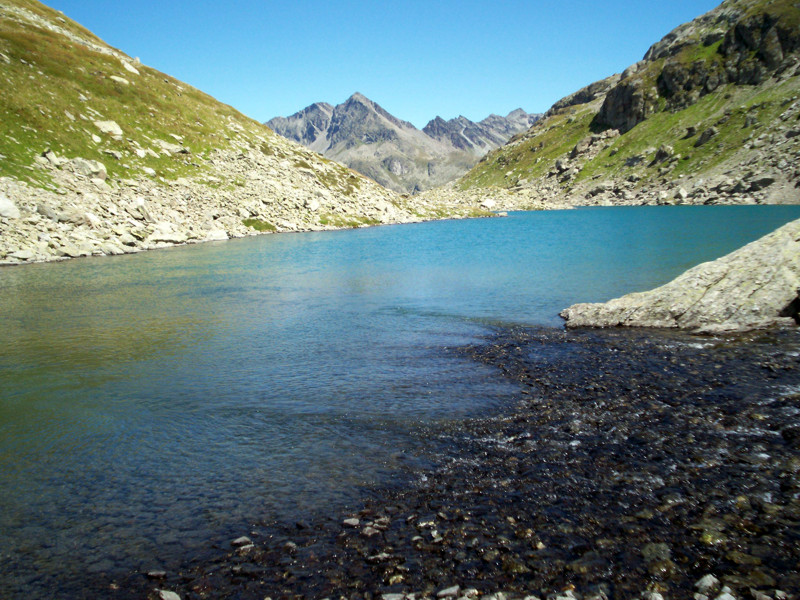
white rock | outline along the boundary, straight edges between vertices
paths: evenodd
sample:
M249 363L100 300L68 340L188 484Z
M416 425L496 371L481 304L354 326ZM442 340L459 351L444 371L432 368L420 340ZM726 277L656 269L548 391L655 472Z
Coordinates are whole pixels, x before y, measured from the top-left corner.
M133 74L138 75L141 73L132 65L126 61L122 60L121 62L124 69Z
M125 251L122 247L117 244L111 242L107 242L100 245L100 249L104 254L109 255L120 255L125 253Z
M490 198L482 201L480 205L483 209L489 210L493 209L496 205L496 201Z
M15 258L19 260L28 260L32 259L35 255L34 251L23 249L15 251L9 254L10 257Z
M99 228L102 224L102 220L98 216L91 212L87 211L84 216L89 225L94 228Z
M130 85L130 83L127 79L117 76L113 75L109 77L109 78L114 81L121 84L126 86Z
M180 596L176 593L171 591L165 590L158 590L159 600L181 600Z
M440 590L437 594L437 598L443 598L456 597L461 587L457 585L451 587Z
M182 152L183 148L179 145L164 141L160 139L156 139L155 142L162 150L170 154L177 154Z
M234 546L239 547L252 544L252 540L248 537L246 536L242 536L238 538L237 538L230 543Z
M223 241L229 239L229 237L226 231L222 229L212 229L205 234L204 241Z
M137 240L130 232L126 232L119 235L119 242L125 246L134 246Z
M715 589L720 586L720 581L712 574L707 574L695 583L695 587L699 592L704 593L709 592L707 591Z
M348 518L343 521L343 524L348 527L352 527L354 528L359 526L360 522L361 521L357 518Z
M90 179L99 179L103 181L107 178L107 170L104 164L98 161L84 159L79 157L73 159L70 161L75 172Z
M621 326L679 328L698 332L715 333L726 331L739 331L794 324L787 311L797 299L800 276L800 218L717 260L701 264L687 271L672 281L651 291L635 293L600 304L576 304L561 312L561 316L566 319L568 327L598 327Z
M51 164L57 167L61 166L69 160L62 157L57 156L55 152L51 150L47 150L43 155L46 160Z
M110 120L108 121L95 121L94 124L101 132L113 137L117 137L121 138L123 136L123 132L119 125L114 121Z
M15 204L8 198L4 194L0 193L0 217L12 219L18 219L21 215L19 210Z
M253 550L256 546L253 544L245 544L245 545L238 547L236 551L237 554L242 555L246 554Z

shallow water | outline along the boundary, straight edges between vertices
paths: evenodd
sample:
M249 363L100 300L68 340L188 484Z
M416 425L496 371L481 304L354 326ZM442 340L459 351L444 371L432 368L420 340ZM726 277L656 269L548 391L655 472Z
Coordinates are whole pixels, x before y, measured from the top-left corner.
M439 426L500 408L514 389L493 370L445 349L474 342L496 327L513 324L559 326L558 311L573 302L601 300L664 283L690 266L718 257L800 215L800 207L671 207L515 213L504 219L441 222L350 231L261 237L126 256L0 269L0 490L0 590L49 598L48 591L79 589L86 576L123 574L133 569L174 568L188 558L264 522L296 520L356 501L367 487L402 482L431 461L425 441Z

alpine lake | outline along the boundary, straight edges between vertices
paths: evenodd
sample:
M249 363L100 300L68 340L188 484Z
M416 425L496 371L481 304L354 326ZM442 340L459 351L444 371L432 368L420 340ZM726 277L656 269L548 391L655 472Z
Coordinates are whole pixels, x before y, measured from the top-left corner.
M226 550L235 537L328 518L337 521L383 492L418 486L450 460L453 433L472 420L503 417L519 398L521 383L476 350L519 327L560 335L559 311L575 302L596 302L661 285L698 263L715 259L800 216L800 206L604 208L512 213L502 218L434 222L329 232L261 236L119 256L0 269L0 598L100 597L88 591L157 568L172 573Z

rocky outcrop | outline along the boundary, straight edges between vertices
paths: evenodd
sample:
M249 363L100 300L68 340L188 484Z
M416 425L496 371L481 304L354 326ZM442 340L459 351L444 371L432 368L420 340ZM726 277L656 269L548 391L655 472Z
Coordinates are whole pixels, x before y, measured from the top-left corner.
M800 220L796 220L738 250L717 260L696 266L669 283L648 292L633 293L605 303L572 305L561 313L568 327L613 327L620 326L676 328L708 333L745 330L797 323L800 306Z
M425 198L442 197L449 207L459 202L453 190L468 190L472 198L497 196L495 211L534 207L694 204L800 204L800 169L796 166L800 150L800 7L791 0L726 0L717 8L675 29L648 50L644 58L620 73L594 83L556 102L528 131L513 137L501 148L491 152L444 193L434 189Z
M547 116L554 114L562 109L577 105L588 103L605 96L612 88L618 84L621 78L620 74L615 74L607 78L593 83L572 94L565 97L556 102L544 115Z
M376 103L356 92L343 103L334 107L326 103L316 103L289 117L276 117L265 123L277 133L343 164L371 178L387 188L400 192L415 193L451 181L466 172L483 155L490 150L499 147L515 134L527 130L538 117L517 109L505 117L491 115L477 124L462 116L447 121L437 116L420 131L410 123L396 118Z
M693 104L706 95L727 84L758 85L773 76L797 69L799 64L800 36L798 29L798 9L787 0L772 2L746 2L739 0L728 0L715 9L691 22L678 27L649 49L635 73L625 74L608 93L595 121L595 126L618 129L624 133L657 111L682 109Z

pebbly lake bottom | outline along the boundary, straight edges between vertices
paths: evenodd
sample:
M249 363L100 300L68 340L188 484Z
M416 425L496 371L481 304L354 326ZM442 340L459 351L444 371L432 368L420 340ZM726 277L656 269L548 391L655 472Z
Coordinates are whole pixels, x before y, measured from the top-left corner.
M157 597L157 589L176 590L182 598L379 598L384 594L415 594L415 598L505 593L505 597L632 598L651 590L669 598L690 598L706 575L716 578L701 592L716 598L725 585L734 598L780 598L800 592L800 331L782 330L721 337L697 337L673 332L606 330L565 331L551 328L497 329L482 342L452 350L500 372L518 389L512 405L486 417L468 419L435 433L436 466L406 485L371 490L362 503L304 520L241 532L251 538L219 547L201 561L179 572L133 576L104 588L109 597Z

